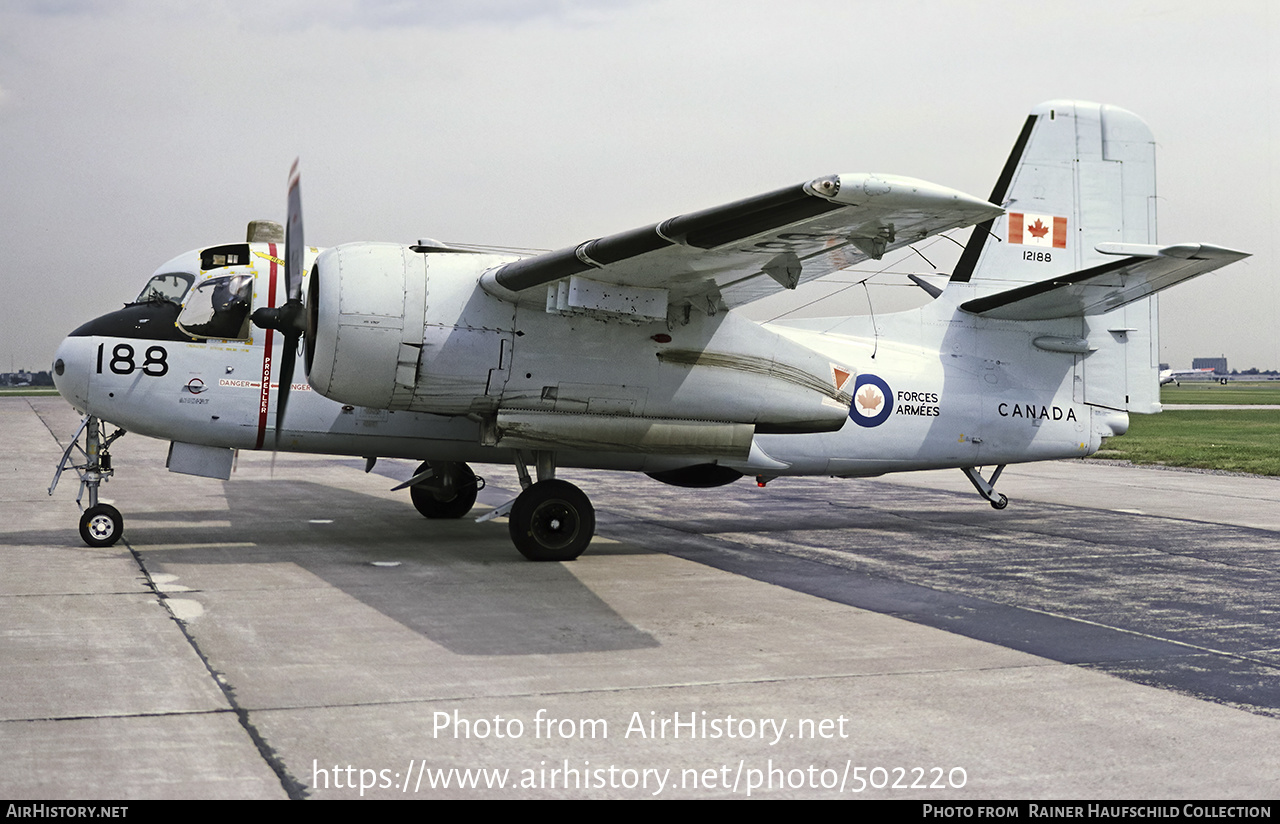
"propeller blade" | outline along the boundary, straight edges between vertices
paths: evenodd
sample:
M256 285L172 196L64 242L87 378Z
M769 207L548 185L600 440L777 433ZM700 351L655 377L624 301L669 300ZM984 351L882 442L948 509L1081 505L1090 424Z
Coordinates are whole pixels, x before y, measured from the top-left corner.
M281 332L283 336L278 386L275 438L278 447L295 368L298 342L306 332L307 318L301 295L303 274L304 243L300 187L299 163L296 158L290 171L288 197L285 248L285 269L287 300L282 306L261 308L252 313L251 320L257 327Z
M283 427L283 423L297 358L297 344L300 336L295 333L286 332L282 343L275 427L275 436L277 448Z
M301 302L301 295L303 275L304 237L301 205L299 159L295 159L291 169L289 178L285 251L287 296L290 302Z

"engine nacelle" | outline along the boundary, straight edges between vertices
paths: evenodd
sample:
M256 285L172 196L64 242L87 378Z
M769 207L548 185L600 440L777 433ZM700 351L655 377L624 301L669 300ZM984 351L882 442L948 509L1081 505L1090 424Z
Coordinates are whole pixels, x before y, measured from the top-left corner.
M515 308L475 288L481 272L503 261L496 256L464 253L419 253L403 245L383 243L351 243L324 250L317 259L308 292L308 375L314 390L336 401L367 407L455 415L496 410L501 384L490 386L490 371L501 369L504 352L509 356Z
M843 369L841 381L830 358L732 313L697 315L685 321L650 320L641 324L570 315L497 297L478 287L483 274L506 259L495 255L377 243L353 243L328 249L318 256L308 289L308 374L314 390L341 403L381 409L478 416L486 422L481 441L489 445L538 450L631 451L745 460L755 433L836 431L846 422L852 370Z

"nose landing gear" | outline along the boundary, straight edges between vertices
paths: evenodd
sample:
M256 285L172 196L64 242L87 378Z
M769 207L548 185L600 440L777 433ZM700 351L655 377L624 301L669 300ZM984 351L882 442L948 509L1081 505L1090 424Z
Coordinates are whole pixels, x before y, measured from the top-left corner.
M86 490L89 494L89 508L84 510L79 523L80 536L89 547L108 547L117 542L123 532L123 518L117 509L98 500L100 484L108 480L113 473L108 447L127 432L120 428L108 437L104 437L103 421L95 416L86 415L80 427L64 452L47 493L53 495L64 469L70 467L79 475L80 487L76 502L79 506ZM84 445L79 444L82 435L84 439Z

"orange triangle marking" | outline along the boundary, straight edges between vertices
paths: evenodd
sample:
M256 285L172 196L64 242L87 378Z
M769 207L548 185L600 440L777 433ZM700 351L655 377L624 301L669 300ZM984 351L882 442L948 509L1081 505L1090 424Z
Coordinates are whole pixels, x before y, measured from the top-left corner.
M837 391L841 390L851 376L850 372L833 365L832 367Z

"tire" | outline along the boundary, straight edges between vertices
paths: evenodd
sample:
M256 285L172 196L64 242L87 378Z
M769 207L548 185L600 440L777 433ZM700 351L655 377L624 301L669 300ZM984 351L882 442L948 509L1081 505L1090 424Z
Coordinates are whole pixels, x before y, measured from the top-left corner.
M455 463L455 470L457 475L454 496L447 500L439 500L429 487L416 485L409 488L411 500L420 514L429 519L456 519L465 516L473 507L477 498L478 488L475 474L466 463ZM417 469L418 473L426 470L431 464L425 462Z
M518 551L531 561L568 561L576 559L585 551L593 536L595 523L594 510L587 496L579 489L566 481L552 479L538 482L529 487L517 497L509 515L509 530L511 538Z
M81 517L79 526L80 536L89 547L109 547L116 543L123 531L123 519L118 510L108 504L100 504L86 510Z
M1010 500L1004 494L999 494L998 497L990 502L992 507L997 510L1002 510L1006 508Z

